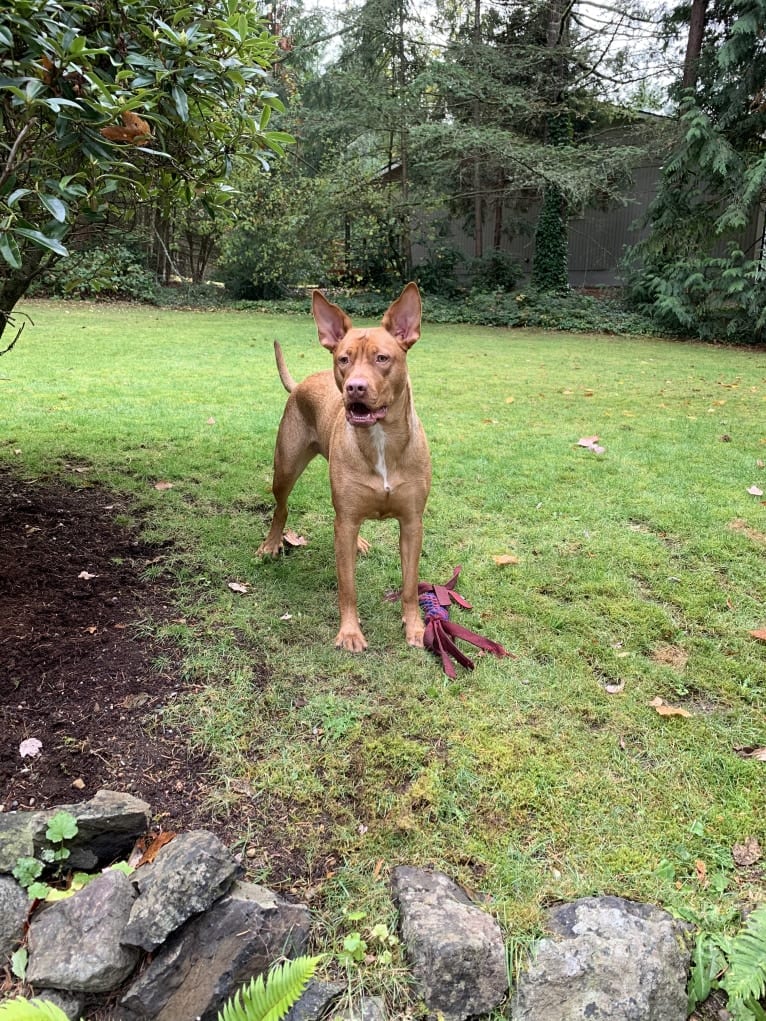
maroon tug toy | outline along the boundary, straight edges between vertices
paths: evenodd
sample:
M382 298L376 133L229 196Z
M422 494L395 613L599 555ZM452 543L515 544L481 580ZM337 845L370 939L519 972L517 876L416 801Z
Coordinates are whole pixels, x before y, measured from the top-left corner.
M465 609L472 609L471 604L455 590L455 585L462 568L458 566L450 580L444 585L434 585L423 582L418 585L419 601L425 619L424 646L440 658L445 672L450 678L456 678L456 671L452 659L467 669L473 670L474 662L460 650L453 639L460 638L485 652L490 652L499 658L512 655L499 644L473 632L449 619L449 607L453 602Z

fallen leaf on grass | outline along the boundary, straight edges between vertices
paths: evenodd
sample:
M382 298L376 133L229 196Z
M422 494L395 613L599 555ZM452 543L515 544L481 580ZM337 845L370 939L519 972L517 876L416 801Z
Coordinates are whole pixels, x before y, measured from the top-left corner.
M605 691L610 694L619 694L624 690L625 686L625 681L620 681L622 682L616 683L608 684L603 687Z
M746 746L734 747L734 750L737 755L742 758L751 758L760 761L766 762L766 747Z
M503 566L516 565L520 563L520 560L517 556L508 554L494 555L493 560L497 566Z
M22 758L29 757L33 758L40 754L42 747L42 743L39 739L33 738L28 738L21 742L19 746L19 752Z
M159 481L153 485L156 491L165 491L173 489L173 484L169 482L165 481Z
M597 436L585 437L581 438L578 442L577 445L585 448L599 455L605 453L605 448L598 444L599 437Z
M751 485L747 490L748 494L753 496L760 497L764 495L762 489L755 485Z
M245 584L237 582L227 582L229 589L239 594L247 594L249 591L249 586Z
M283 621L289 621L293 619L291 614L288 612L284 614L279 618L279 619Z
M749 631L750 636L755 639L766 643L766 628L762 628Z
M695 869L698 881L703 888L709 886L706 863L701 859L697 859L695 862Z
M283 534L283 539L286 544L292 547L300 547L308 545L308 540L304 537L299 535L292 530L288 530Z
M674 716L691 717L691 713L683 708L672 706L665 703L663 699L657 697L648 704L661 716Z
M758 840L754 837L749 837L741 844L735 844L732 849L732 856L736 865L740 867L747 867L753 865L762 858L762 851Z

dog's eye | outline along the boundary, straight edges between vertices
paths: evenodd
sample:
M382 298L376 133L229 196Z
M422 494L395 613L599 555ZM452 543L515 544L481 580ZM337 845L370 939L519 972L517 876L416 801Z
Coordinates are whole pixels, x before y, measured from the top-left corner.
M350 360L349 356L345 355L340 355L337 360L337 364L343 367L347 366Z
M376 362L380 364L387 364L390 360L390 356L383 354L378 354L376 357Z

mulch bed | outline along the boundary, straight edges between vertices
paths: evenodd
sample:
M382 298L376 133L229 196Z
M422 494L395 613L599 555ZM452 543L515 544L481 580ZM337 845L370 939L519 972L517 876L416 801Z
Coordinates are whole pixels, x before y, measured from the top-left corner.
M183 688L173 670L156 666L161 651L163 663L172 662L172 650L160 650L140 622L174 617L166 585L145 579L145 570L163 554L115 521L127 509L124 500L94 487L70 488L55 482L29 483L0 471L0 810L36 809L88 800L100 787L128 792L149 802L159 828L178 830L205 827L226 838L237 820L218 820L206 815L203 805L208 764L202 756L191 754L181 736L158 723L158 710ZM41 752L32 758L20 755L20 744L31 737L41 742Z

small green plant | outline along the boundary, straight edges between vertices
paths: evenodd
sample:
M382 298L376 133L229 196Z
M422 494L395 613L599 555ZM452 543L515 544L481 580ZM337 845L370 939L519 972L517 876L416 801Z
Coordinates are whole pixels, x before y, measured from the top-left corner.
M337 955L338 962L348 970L363 964L388 966L393 960L393 949L400 942L384 923L377 923L363 934L356 930L349 932L344 938L341 951ZM367 915L363 910L345 913L347 921L356 922L363 920Z
M53 868L55 873L59 873L63 865L70 856L70 850L65 845L66 841L73 839L78 833L77 821L71 813L61 810L53 815L49 821L45 834L48 845L41 849L38 857L25 856L18 859L12 874L25 889L31 899L47 899L52 893L51 885L39 880L46 868Z
M10 962L12 974L22 982L25 980L28 963L28 959L29 955L26 947L20 947L11 954Z
M733 938L705 932L699 934L694 948L688 991L690 1012L716 988L722 989L728 995L727 1010L734 1021L766 1021L766 1012L761 1002L766 994L766 904L756 909L748 916L742 929Z
M0 1004L0 1021L67 1021L67 1016L59 1007L52 1003L38 999L28 1000L23 997L17 997Z
M313 975L319 962L319 957L299 957L271 968L265 980L262 974L243 987L226 1003L218 1015L218 1021L280 1021L301 996L307 984Z

